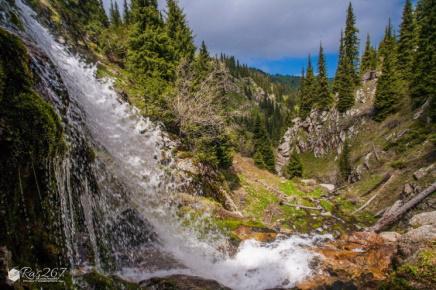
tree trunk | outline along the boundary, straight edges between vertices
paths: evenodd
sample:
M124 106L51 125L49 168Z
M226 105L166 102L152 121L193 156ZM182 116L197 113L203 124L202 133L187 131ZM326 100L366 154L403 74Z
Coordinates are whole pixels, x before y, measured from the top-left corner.
M404 214L409 210L415 206L432 193L436 191L436 182L430 186L403 205L396 210L392 211L388 211L378 220L376 224L369 228L368 230L372 231L379 232L386 227L390 225L396 221Z

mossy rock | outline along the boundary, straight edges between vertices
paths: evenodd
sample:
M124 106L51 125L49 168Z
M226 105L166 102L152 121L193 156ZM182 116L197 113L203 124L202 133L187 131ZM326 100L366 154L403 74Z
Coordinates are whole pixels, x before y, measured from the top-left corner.
M0 28L0 150L2 154L0 158L0 232L7 234L0 236L0 244L6 245L12 253L12 258L16 264L31 266L66 266L58 264L63 251L63 244L57 240L62 231L58 223L61 213L57 210L59 198L56 194L53 168L48 166L54 158L63 152L65 148L62 125L59 117L49 103L33 90L34 80L30 67L30 60L27 50L20 39Z

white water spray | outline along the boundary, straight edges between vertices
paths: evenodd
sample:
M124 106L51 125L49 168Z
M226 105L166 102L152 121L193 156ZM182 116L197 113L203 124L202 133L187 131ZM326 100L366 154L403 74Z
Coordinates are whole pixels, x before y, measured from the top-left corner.
M84 122L86 132L97 149L97 164L109 171L111 176L103 174L97 175L98 188L105 193L97 199L92 197L88 191L88 185L83 185L87 192L80 197L84 213L84 223L87 228L95 257L94 262L100 270L99 246L96 239L98 227L109 225L111 220L129 207L138 211L146 221L151 224L158 237L154 245L158 250L172 258L174 262L168 263L163 267L147 267L143 261L137 265L129 265L115 270L121 275L138 281L152 277L176 274L188 274L216 280L225 285L237 289L264 289L276 287L291 287L311 274L310 263L314 256L306 248L314 243L315 238L305 238L297 236L282 238L268 244L261 243L251 240L243 242L234 257L217 250L226 241L218 235L208 239L198 239L194 229L189 230L181 226L176 214L176 209L167 203L178 186L170 182L162 164L162 154L168 141L158 126L140 116L138 110L119 100L110 80L100 81L96 79L96 66L87 64L73 54L63 45L55 41L49 31L38 23L34 12L20 0L16 0L17 5L22 13L28 35L52 61L58 70L71 98L84 112ZM70 242L68 246L71 255L77 255L81 248L75 243L77 227L73 207L74 202L71 185L69 181L71 161L64 161L57 180L67 177L67 181L60 182L62 204L66 235ZM135 250L127 254L132 260L143 253ZM106 218L97 221L93 211ZM152 254L145 263L154 263ZM79 258L71 258L73 267ZM123 198L127 198L127 203L120 202ZM70 122L78 122L72 118Z

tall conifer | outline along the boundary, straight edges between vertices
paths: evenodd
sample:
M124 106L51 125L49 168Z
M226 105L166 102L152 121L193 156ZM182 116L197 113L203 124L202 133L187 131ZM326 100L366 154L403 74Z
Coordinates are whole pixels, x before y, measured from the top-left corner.
M344 52L348 70L347 73L351 74L353 80L356 86L360 81L358 70L359 62L359 43L358 34L359 30L356 27L356 21L351 2L350 2L347 10L347 14L345 30L344 35Z
M178 61L182 58L186 57L191 60L194 55L195 51L195 47L193 41L193 37L191 29L188 27L187 23L186 18L182 10L178 5L176 0L167 0L167 7L168 13L166 23L166 27L167 33L170 39L175 51L175 56Z
M376 68L376 52L374 48L373 48L371 44L370 36L368 33L365 48L364 55L363 53L361 63L360 69L361 75L362 75L371 70L375 70Z
M344 74L344 68L343 68L345 60L344 55L344 46L343 31L341 31L340 42L338 60L338 64L334 80L333 87L333 92L336 93L338 92L340 87L342 86L341 82L343 78L342 79L342 74Z
M129 24L130 22L130 10L128 5L127 0L124 0L123 5L123 12L124 22L125 24Z
M307 117L312 109L317 91L316 86L316 81L314 75L311 59L311 58L310 54L308 58L308 63L307 67L306 74L304 81L304 90L302 91L300 107L300 115L303 119Z
M332 97L330 93L329 88L327 77L327 71L324 53L322 45L320 45L319 54L318 66L317 87L318 91L316 95L317 103L317 107L322 110L328 110L330 107L333 101Z
M199 51L199 52L196 58L196 66L199 74L202 75L203 75L209 71L210 67L210 56L206 45L204 41L202 41Z
M119 26L121 24L121 20L120 9L119 9L117 1L116 0L114 4L111 0L111 24L115 26Z
M169 81L173 77L174 71L174 63L173 65L174 54L169 43L169 39L165 31L163 21L160 13L158 9L156 0L132 0L131 13L133 23L133 27L129 39L128 63L128 67L133 71L140 76L149 76L158 77Z
M417 40L416 21L411 0L406 0L403 12L402 21L400 29L400 36L398 46L398 65L401 72L402 78L407 81L411 79L411 77L415 51L417 44Z
M255 152L253 157L255 164L261 168L264 168L272 172L276 171L275 170L275 160L270 139L267 134L264 123L261 118L257 113L255 122L254 131Z
M335 84L334 89L338 96L337 108L341 112L345 112L353 106L355 101L354 96L354 90L361 80L358 72L359 58L358 60L359 55L358 51L359 47L358 30L355 26L355 22L356 22L352 6L350 1L347 11L347 14L345 30L343 38L341 36L341 42L339 63L335 79Z
M398 110L398 107L401 94L401 87L399 81L399 75L397 63L397 52L396 41L390 20L388 26L386 29L386 34L384 38L382 68L382 74L379 79L377 85L374 106L375 113L374 118L375 120L380 121L384 119L388 115Z
M411 92L412 102L415 108L419 107L428 100L430 100L429 115L433 122L436 122L436 38L436 5L434 0L422 0L418 2L417 10L417 14L419 29L418 42L415 61L413 66L414 70L411 86Z

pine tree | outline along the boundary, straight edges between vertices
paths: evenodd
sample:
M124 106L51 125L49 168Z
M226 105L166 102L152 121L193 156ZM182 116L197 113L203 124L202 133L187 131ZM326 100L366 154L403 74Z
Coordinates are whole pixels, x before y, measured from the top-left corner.
M114 4L112 0L111 2L110 11L110 16L111 24L117 27L121 24L121 17L119 12L119 8L116 0Z
M367 72L371 70L375 70L376 68L376 58L377 58L375 49L373 48L371 44L370 36L368 33L365 48L365 50L361 60L360 72L362 76L363 75Z
M417 108L422 105L428 100L430 100L429 115L433 122L436 122L436 38L436 5L434 0L422 0L418 2L417 11L417 19L419 27L418 42L416 53L415 61L413 66L414 72L410 89L412 101L414 108Z
M202 75L206 74L210 69L210 58L208 50L206 45L204 41L202 41L199 51L199 52L196 58L196 67L199 74Z
M341 86L342 88L342 83L341 83L343 79L342 74L344 74L344 63L345 59L344 54L344 44L343 31L341 31L340 42L339 52L338 57L338 64L334 80L333 87L333 92L337 94Z
M345 140L343 147L342 153L339 157L339 171L340 175L339 177L342 182L347 182L352 172L352 168L350 160L350 150L348 140Z
M360 78L358 73L359 59L359 43L358 34L359 30L355 27L356 21L351 2L350 2L348 7L346 23L344 37L344 49L345 59L347 63L347 69L348 69L347 73L351 74L353 80L355 85L358 85L360 82Z
M303 171L303 167L300 159L297 153L295 152L293 152L287 165L285 168L285 173L284 171L285 176L289 179L291 179L295 177L302 177Z
M167 33L171 41L172 46L174 47L176 59L178 61L183 58L192 59L194 55L195 51L195 47L193 41L193 37L191 29L188 27L187 23L186 18L181 8L177 4L176 0L167 0L167 5L168 13L166 23L166 27Z
M399 81L397 62L396 42L391 23L390 23L386 29L386 34L384 38L382 68L382 74L377 83L374 105L374 119L381 122L386 116L394 112L398 109L399 101L401 94L401 87Z
M164 80L171 80L174 75L174 54L169 43L169 39L165 31L163 21L157 5L157 0L133 0L131 12L133 27L129 39L128 63L128 68L133 72L139 76L146 76L156 78L161 78Z
M253 157L256 165L260 167L260 168L264 168L272 172L276 171L275 170L275 160L270 139L268 137L265 127L265 125L261 118L259 114L257 114L254 129L254 133L255 153Z
M123 4L123 8L124 22L126 24L130 24L130 12L129 7L127 1L128 0L124 0Z
M407 81L411 79L415 50L417 46L417 32L416 21L411 0L406 0L403 12L401 28L400 29L400 36L398 44L398 66L401 72L402 78Z
M359 55L358 51L359 47L358 30L355 26L355 18L351 2L348 7L345 32L341 40L339 64L335 79L335 91L338 95L338 100L337 107L340 112L345 112L353 106L355 101L354 94L354 90L360 81L358 70Z
M309 54L308 61L308 66L306 71L306 75L304 80L303 89L301 94L300 109L300 115L302 119L306 118L309 114L313 106L317 91L316 81L314 76L312 64L311 60L311 56Z
M322 45L320 45L319 54L318 67L317 86L318 92L316 96L317 100L317 107L322 110L328 110L333 102L333 100L329 90L328 82L327 78L326 65L325 58Z

